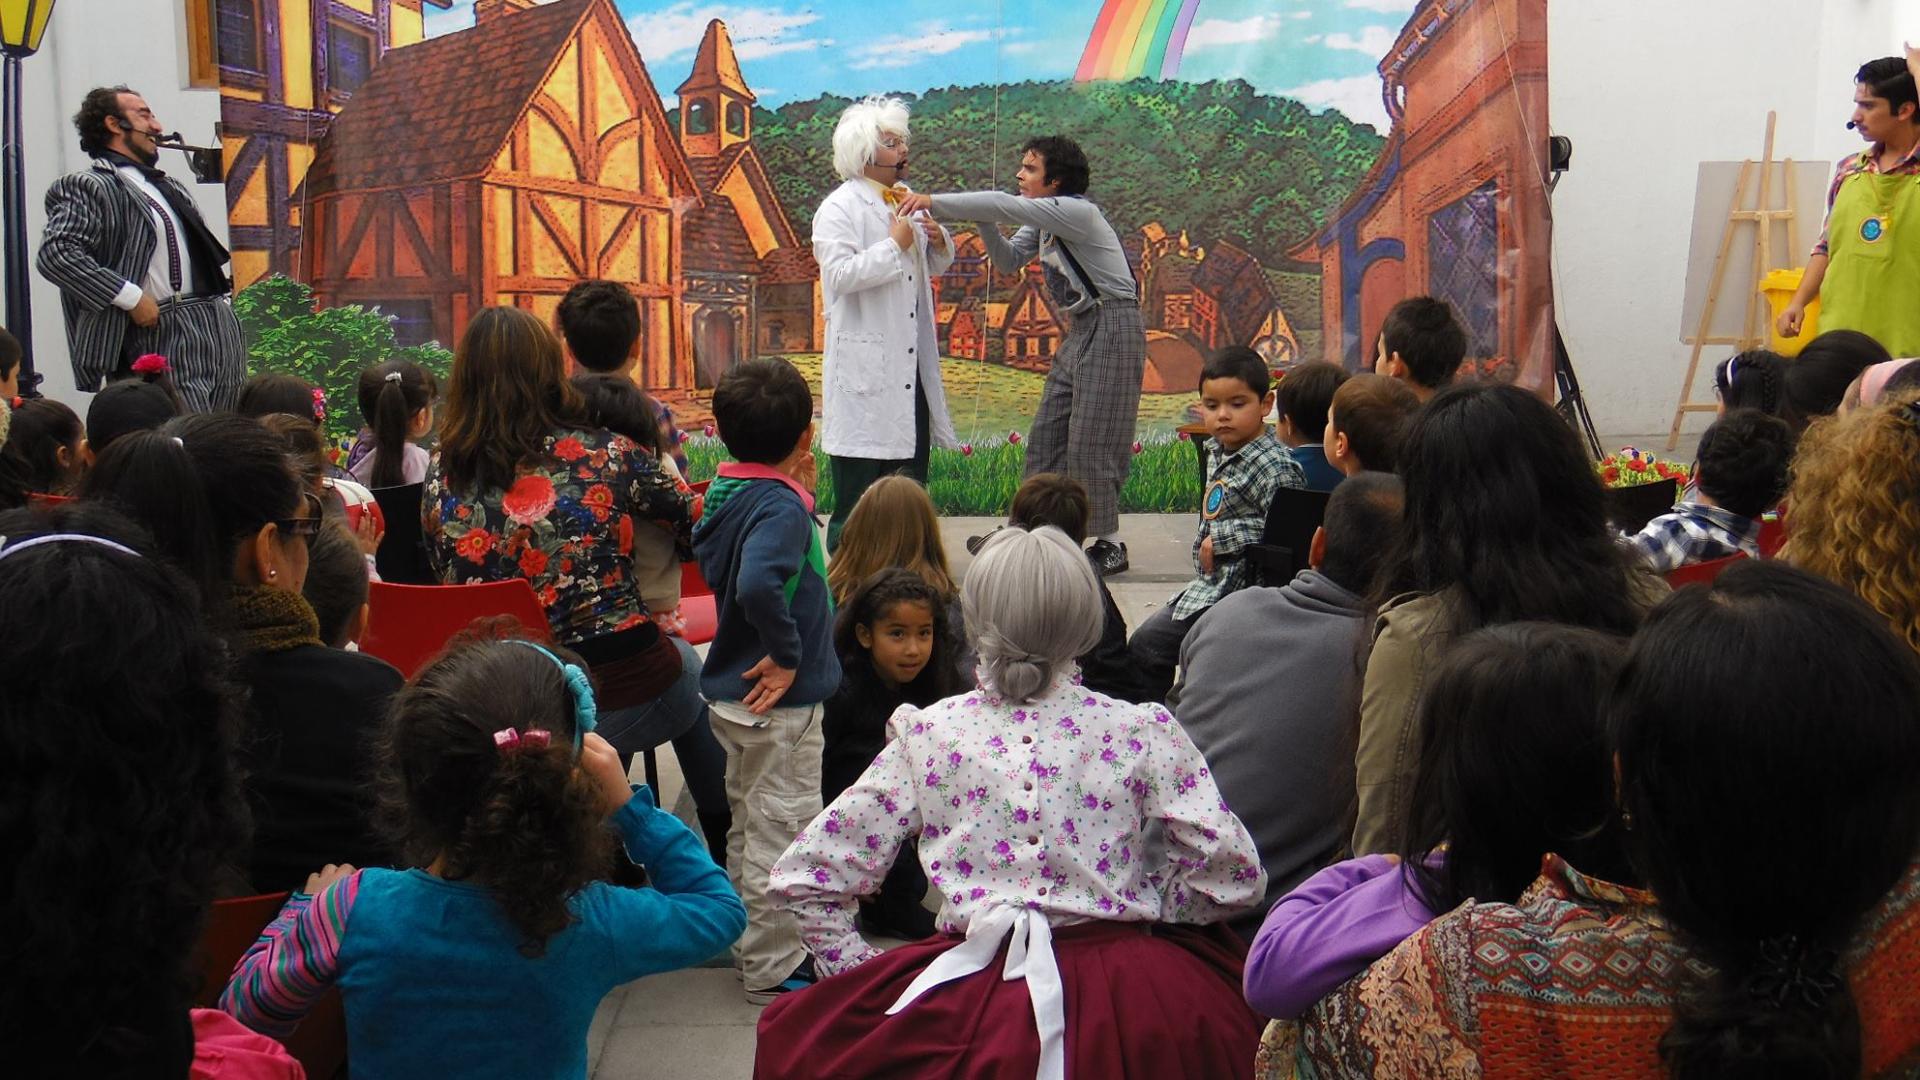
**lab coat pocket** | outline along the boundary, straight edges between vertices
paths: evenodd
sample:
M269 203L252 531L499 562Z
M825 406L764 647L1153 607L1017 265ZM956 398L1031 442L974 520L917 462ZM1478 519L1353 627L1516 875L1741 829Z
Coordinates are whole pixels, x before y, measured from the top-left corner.
M846 331L832 334L832 377L836 390L852 395L871 396L881 393L884 385L885 337L878 333Z

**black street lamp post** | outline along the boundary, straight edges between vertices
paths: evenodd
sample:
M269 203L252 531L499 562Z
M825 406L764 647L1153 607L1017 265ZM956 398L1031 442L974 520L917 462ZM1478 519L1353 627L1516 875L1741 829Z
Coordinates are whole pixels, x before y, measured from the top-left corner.
M4 302L7 329L19 342L23 354L19 375L20 393L36 397L39 378L34 369L29 266L27 261L22 109L22 60L38 51L56 0L0 0L0 56L5 64L0 76L0 93L4 98L4 115L0 117L0 228L4 228Z

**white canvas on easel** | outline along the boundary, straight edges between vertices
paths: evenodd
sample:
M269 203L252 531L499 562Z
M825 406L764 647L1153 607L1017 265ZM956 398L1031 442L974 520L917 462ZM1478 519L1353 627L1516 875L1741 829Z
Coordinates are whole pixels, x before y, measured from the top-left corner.
M1770 311L1758 288L1763 275L1770 270L1803 265L1808 246L1824 216L1824 196L1830 166L1817 162L1774 161L1774 143L1777 115L1768 113L1763 154L1759 161L1701 163L1679 339L1693 347L1670 429L1667 450L1675 448L1687 413L1716 411L1716 402L1692 398L1703 352L1708 346L1725 346L1731 352L1762 346L1769 340Z

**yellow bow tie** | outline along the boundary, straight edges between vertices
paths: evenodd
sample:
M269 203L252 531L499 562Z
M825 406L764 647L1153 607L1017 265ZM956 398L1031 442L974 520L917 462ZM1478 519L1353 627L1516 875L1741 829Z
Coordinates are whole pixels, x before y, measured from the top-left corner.
M876 181L869 181L875 184L886 205L893 207L897 206L901 197L900 192L895 188L881 185Z

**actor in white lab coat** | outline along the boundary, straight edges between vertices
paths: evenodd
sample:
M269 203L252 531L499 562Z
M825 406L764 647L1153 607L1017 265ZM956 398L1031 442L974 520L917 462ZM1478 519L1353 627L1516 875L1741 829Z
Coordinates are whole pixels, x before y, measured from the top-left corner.
M901 471L926 484L930 444L957 446L943 391L931 280L952 265L953 249L950 233L924 213L903 217L894 208L905 188L909 151L908 107L898 98L878 97L855 102L840 116L833 138L835 168L845 182L825 199L813 217L812 247L821 272L825 313L821 443L829 457L835 494L827 547L836 546L845 518L866 488L881 477Z

